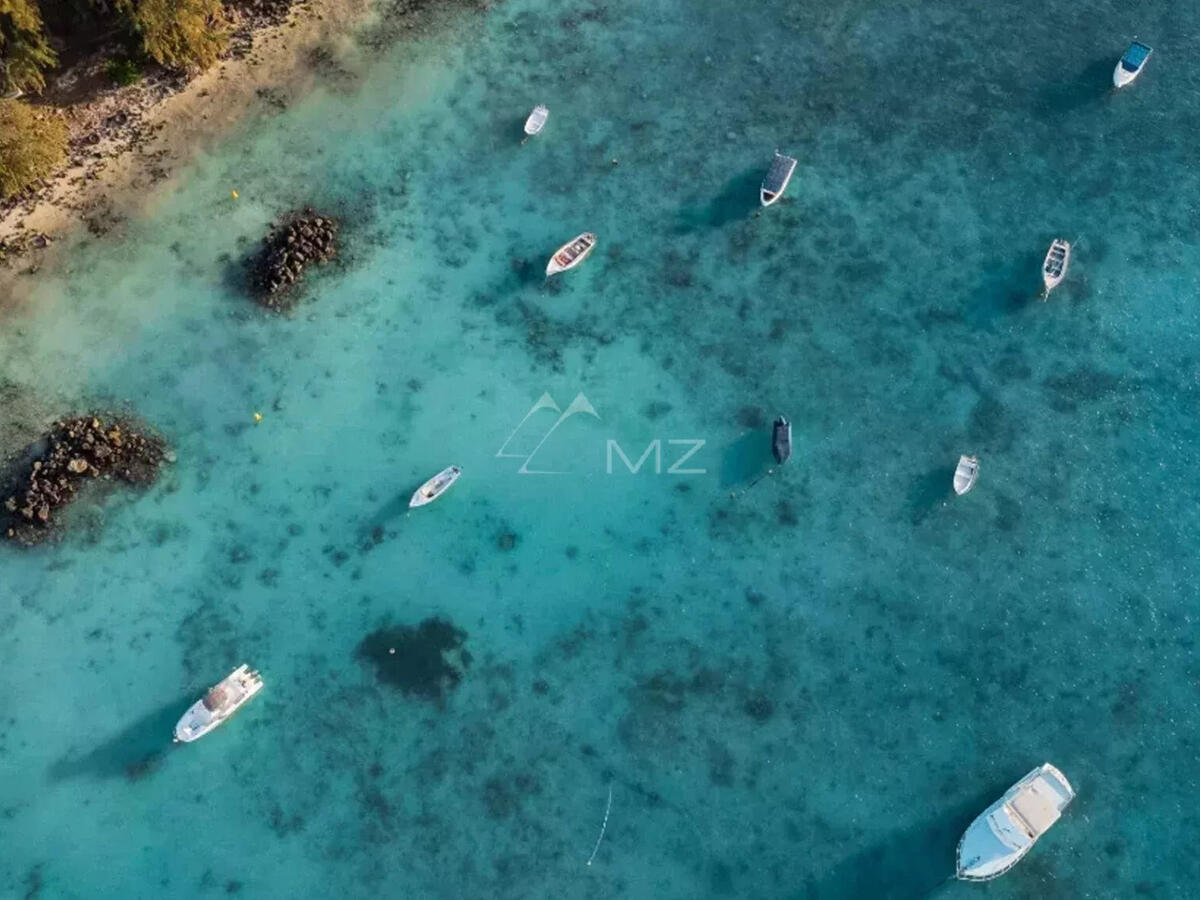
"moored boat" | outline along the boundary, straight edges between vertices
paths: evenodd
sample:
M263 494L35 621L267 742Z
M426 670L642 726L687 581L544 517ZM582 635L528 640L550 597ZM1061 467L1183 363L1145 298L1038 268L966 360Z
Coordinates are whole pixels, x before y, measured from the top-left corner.
M558 249L552 256L548 263L546 270L547 277L577 267L592 251L596 245L596 236L591 233L583 233Z
M223 680L209 689L180 719L174 730L174 741L179 742L191 742L207 734L223 723L244 704L263 688L261 675L244 664L234 670Z
M986 881L996 878L1008 871L1022 859L1042 835L1056 822L1075 796L1075 791L1063 774L1051 764L1046 763L1029 773L975 819L963 834L957 849L956 872L958 879L970 881Z
M972 489L978 479L979 463L976 456L962 455L954 472L953 485L956 494L963 495Z
M548 118L549 110L545 105L539 104L531 111L524 124L524 133L528 136L532 136L538 134L543 128Z
M760 200L763 207L770 206L780 198L786 189L797 165L797 160L776 151L770 167L764 178L760 188Z
M1153 51L1151 47L1134 40L1118 62L1114 70L1113 81L1114 87L1119 88L1126 86L1139 76Z
M784 416L780 416L774 421L772 439L772 453L777 463L781 464L785 463L792 453L792 431L790 422Z
M426 481L412 496L409 506L413 508L425 505L434 501L453 485L461 474L461 469L456 466L450 466Z
M1044 287L1042 295L1043 300L1047 299L1051 291L1062 281L1066 274L1070 262L1071 244L1064 239L1056 238L1050 246L1043 263L1043 275Z

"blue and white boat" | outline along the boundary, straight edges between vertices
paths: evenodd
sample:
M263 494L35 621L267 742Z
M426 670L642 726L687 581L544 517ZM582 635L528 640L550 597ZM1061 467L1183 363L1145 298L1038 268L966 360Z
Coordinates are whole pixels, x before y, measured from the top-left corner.
M960 840L957 850L957 878L969 881L987 881L998 877L1008 871L1024 857L1042 835L1056 822L1075 796L1075 791L1063 774L1051 764L1046 763L1030 772L972 822Z
M763 207L771 206L780 198L786 189L797 164L797 160L776 151L771 165L763 180L760 190L760 200Z
M1134 40L1119 61L1114 71L1113 80L1115 88L1120 88L1134 81L1140 74L1146 63L1153 52L1152 48Z

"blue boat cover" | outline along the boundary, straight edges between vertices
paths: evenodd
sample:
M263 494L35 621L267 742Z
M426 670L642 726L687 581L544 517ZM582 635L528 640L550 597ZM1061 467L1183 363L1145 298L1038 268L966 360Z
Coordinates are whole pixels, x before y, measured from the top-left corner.
M1130 46L1120 61L1129 71L1134 71L1142 65L1151 53L1151 48L1138 42L1134 42Z
M771 165L762 183L762 189L770 193L779 193L782 189L784 184L797 164L796 159L776 153Z

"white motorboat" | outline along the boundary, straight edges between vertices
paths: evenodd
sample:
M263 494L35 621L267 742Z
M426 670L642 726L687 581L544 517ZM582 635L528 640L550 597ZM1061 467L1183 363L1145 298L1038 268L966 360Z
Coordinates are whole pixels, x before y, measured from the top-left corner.
M1063 811L1075 797L1074 789L1060 771L1048 762L1025 776L973 821L961 838L957 850L957 878L969 881L986 881L996 878L1008 871L1020 861L1044 833L1059 819Z
M780 198L786 189L794 172L797 163L796 159L784 155L776 151L771 165L763 180L760 190L760 200L763 207L771 206Z
M591 233L583 233L557 250L549 260L546 270L547 277L577 267L593 251L596 245L596 236Z
M450 488L461 475L461 469L456 466L450 466L428 480L412 495L409 506L413 508L425 505L434 501Z
M538 134L543 128L549 116L549 110L545 105L539 104L531 111L524 124L524 133L528 136L532 136Z
M1043 265L1043 275L1044 287L1042 295L1043 300L1047 299L1050 293L1065 277L1070 262L1071 244L1064 239L1057 238L1052 243L1046 255Z
M1115 88L1121 88L1133 82L1141 73L1146 63L1153 52L1152 48L1134 40L1114 68L1113 83Z
M174 741L179 742L191 742L207 734L223 723L264 687L260 674L243 664L214 686L181 717L174 730Z
M953 485L956 494L963 495L972 489L978 479L979 465L978 458L974 456L962 455L959 461L954 474Z

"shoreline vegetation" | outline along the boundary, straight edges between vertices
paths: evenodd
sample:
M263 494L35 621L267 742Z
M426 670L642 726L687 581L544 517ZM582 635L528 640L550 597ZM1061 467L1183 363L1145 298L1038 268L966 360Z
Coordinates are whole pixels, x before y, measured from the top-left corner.
M84 224L92 234L103 234L120 221L125 207L135 204L178 163L187 159L200 139L218 134L264 100L277 107L285 106L288 91L331 57L331 43L344 38L368 13L372 0L211 0L186 0L164 7L153 0L74 5L57 0L18 0L0 6L0 268L37 272L40 253L73 224ZM166 27L146 26L138 15L168 16Z

